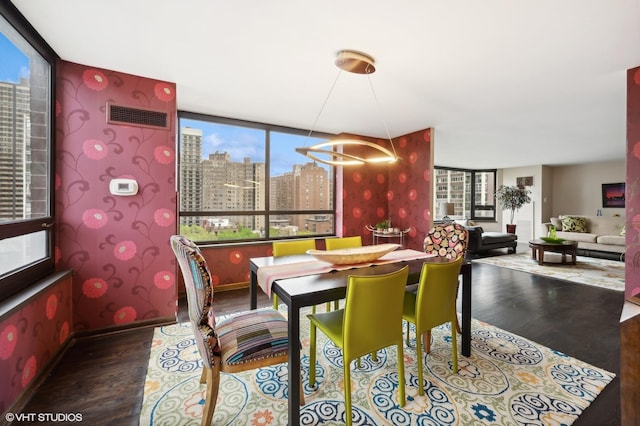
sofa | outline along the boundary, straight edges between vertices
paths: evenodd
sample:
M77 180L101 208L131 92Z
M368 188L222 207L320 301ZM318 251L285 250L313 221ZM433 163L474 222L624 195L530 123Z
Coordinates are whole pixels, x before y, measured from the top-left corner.
M561 215L555 217L551 217L549 222L543 223L542 229L546 237L552 224L556 229L556 238L561 238L578 242L577 251L579 255L620 260L624 260L625 248L625 218L618 216L609 217L605 216Z
M484 253L496 249L507 248L509 253L515 253L517 245L517 235L515 234L499 232L485 232L481 226L466 225L469 235L468 247L467 248L468 253L475 254Z

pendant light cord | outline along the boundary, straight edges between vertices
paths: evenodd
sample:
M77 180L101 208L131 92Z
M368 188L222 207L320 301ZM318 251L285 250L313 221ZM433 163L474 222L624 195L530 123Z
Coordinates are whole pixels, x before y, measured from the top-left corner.
M394 156L398 157L387 126L387 124L381 111L381 109L375 90L370 77L371 73L367 72L366 74L376 105L378 110L379 118L382 122L388 139L390 141L391 147L393 151Z
M308 139L309 139L316 128L317 124L334 89L342 72L342 69L338 69L338 72L330 89L322 104L322 105L314 121L304 142L305 146Z

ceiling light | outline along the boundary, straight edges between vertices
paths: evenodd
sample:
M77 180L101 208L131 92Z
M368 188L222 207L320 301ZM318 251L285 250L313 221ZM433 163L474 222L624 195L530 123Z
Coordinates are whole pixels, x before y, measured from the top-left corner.
M385 123L382 119L391 150L371 142L355 139L336 138L307 147L295 148L295 151L316 161L335 166L348 166L352 165L393 163L399 159ZM342 71L367 75L372 94L378 106L378 101L369 75L375 72L374 59L365 53L349 50L339 51L335 63L340 70L336 77L309 133L311 135L318 121ZM368 148L368 154L351 155L343 152L344 146L356 146Z

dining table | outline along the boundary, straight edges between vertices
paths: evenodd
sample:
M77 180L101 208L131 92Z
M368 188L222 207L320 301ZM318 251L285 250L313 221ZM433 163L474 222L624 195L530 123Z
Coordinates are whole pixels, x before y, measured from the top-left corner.
M264 291L269 297L271 292L275 293L288 308L288 387L289 391L288 404L288 417L289 425L298 425L300 417L301 367L299 339L294 338L300 334L300 310L305 307L318 305L345 298L348 279L350 275L377 275L396 271L405 266L409 266L409 277L406 285L418 284L423 263L448 261L448 259L437 257L413 249L403 249L390 253L373 262L355 265L333 265L317 260L309 254L275 257L271 256L265 257L250 258L250 309L256 309L258 291ZM462 265L460 274L462 278L461 311L461 355L469 357L471 350L471 290L472 270L470 261L465 260Z

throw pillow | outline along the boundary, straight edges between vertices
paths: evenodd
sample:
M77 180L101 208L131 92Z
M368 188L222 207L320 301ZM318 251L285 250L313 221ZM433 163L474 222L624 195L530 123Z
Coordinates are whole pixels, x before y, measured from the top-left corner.
M581 217L566 216L562 218L562 231L567 232L572 232L587 233L587 225L586 218Z
M562 229L562 222L560 218L556 217L551 217L550 220L552 225L558 230Z

